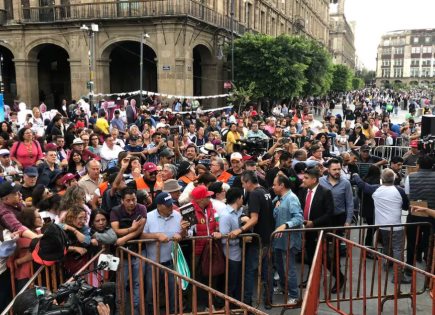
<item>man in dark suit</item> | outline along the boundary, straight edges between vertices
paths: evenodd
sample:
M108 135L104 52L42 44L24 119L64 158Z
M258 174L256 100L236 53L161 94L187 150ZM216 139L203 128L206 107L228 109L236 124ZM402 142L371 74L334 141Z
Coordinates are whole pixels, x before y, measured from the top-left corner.
M332 192L319 184L320 172L317 168L311 168L305 172L302 185L303 188L300 192L299 197L302 209L304 210L304 224L305 228L331 227L334 223L331 220L334 210L334 202ZM311 266L318 240L318 232L305 232L305 263ZM331 291L333 293L337 293L337 285L336 269L334 265L331 271L332 275L336 278L336 282ZM344 283L344 275L340 272L340 289ZM331 257L327 256L327 267L330 268L331 264Z

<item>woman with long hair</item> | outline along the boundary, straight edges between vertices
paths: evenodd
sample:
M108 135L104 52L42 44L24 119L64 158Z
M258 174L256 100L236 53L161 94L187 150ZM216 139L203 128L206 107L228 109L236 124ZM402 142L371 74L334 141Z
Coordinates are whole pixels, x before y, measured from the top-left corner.
M237 126L235 123L231 123L230 128L227 134L227 141L226 150L227 154L230 154L236 151L238 141L239 141L241 137L238 131L237 130Z
M68 248L68 252L63 261L64 272L66 277L70 277L80 269L87 261L89 257L88 254L88 249L91 243L90 229L87 224L88 216L85 209L79 205L75 205L67 210L63 224L60 224L64 229L70 241L70 245Z
M62 221L65 217L67 210L75 206L79 206L83 208L86 212L88 216L86 221L87 225L89 222L89 218L91 213L91 209L86 205L86 191L82 187L78 186L70 186L66 191L62 198L60 205L61 212L60 216Z
M318 140L319 140L319 144L323 147L323 151L322 156L325 157L331 157L330 150L330 145L329 140L326 133L320 133L316 135L315 139Z
M75 150L72 150L68 159L68 173L77 174L81 176L86 172L86 164L82 157L82 155L79 151Z
M118 238L116 234L112 228L111 229L109 214L101 209L99 209L92 212L90 219L90 223L91 233L92 238L91 243L96 246L101 245L123 245L129 240L126 236Z
M7 139L4 135L5 140L8 140L13 138L14 134L11 126L8 122L4 121L0 123L1 125L1 127L0 132L3 133L7 134Z
M19 168L23 169L30 166L35 166L36 162L42 159L43 155L41 147L38 141L34 140L34 136L32 130L29 128L21 128L18 133L18 141L14 143L10 151L10 156L12 161L16 162Z
M17 289L17 293L22 289L32 275L32 270L31 266L33 258L29 250L31 239L22 237L17 240L17 248L15 256L13 262L15 270L14 271ZM43 225L43 221L37 209L33 207L25 207L18 213L17 219L26 227L36 234L40 234L40 229Z
M349 142L349 147L354 150L359 149L362 145L366 144L366 138L362 131L362 127L361 124L357 123L356 125L355 123L354 131L349 137L348 144Z

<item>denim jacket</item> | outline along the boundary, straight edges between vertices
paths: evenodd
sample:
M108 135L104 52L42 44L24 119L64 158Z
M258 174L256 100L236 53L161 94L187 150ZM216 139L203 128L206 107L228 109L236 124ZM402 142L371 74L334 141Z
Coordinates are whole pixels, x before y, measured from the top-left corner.
M274 197L273 203L275 204L274 213L276 228L283 224L287 224L290 229L295 228L301 228L303 223L303 211L300 204L299 200L295 194L290 190L282 197ZM302 242L301 232L294 232L290 234L290 247L300 250ZM277 249L286 250L288 245L288 234L284 233L280 238L276 238L273 242L273 246Z

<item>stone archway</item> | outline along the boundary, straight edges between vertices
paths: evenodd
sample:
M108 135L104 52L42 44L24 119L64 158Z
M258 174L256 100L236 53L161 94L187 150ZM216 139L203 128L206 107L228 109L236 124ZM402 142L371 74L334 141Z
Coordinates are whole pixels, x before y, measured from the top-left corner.
M1 82L3 90L4 98L4 103L7 104L12 105L15 97L17 94L17 89L16 74L14 60L14 56L12 52L6 47L0 45L1 75Z
M216 91L216 64L212 54L206 46L199 44L193 48L193 96L202 96L213 95Z
M108 80L103 88L104 91L110 93L135 91L140 89L140 41L124 40L112 44L106 47L102 54L102 60L109 60L102 72L107 76L103 79ZM156 54L152 48L144 44L143 47L143 90L157 92L157 58Z
M33 77L38 78L37 82L32 83L31 88L33 90L31 102L35 102L35 96L38 102L44 102L48 108L54 108L60 110L62 99L71 100L71 73L69 61L69 54L64 48L55 44L47 43L45 44L40 44L32 48L29 52L29 60L37 62L37 65L29 70L36 72Z

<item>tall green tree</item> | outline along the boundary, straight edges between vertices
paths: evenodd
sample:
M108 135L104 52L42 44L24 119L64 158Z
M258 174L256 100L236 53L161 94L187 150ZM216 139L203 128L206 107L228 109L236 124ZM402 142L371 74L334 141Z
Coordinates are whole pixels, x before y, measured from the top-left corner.
M352 86L352 82L353 74L352 72L347 66L339 64L337 64L333 66L332 78L333 76L332 82L331 89L336 92L345 92L351 90Z
M304 53L305 58L305 62L308 66L305 72L307 82L304 86L303 94L306 96L321 96L326 94L329 92L332 82L332 73L333 67L330 55L324 46L312 39L305 39L307 42L307 48Z
M253 98L269 98L276 99L293 97L301 94L307 81L305 71L308 67L298 56L302 49L300 46L292 45L291 38L287 36L282 36L275 38L265 35L259 35L247 34L235 41L234 59L235 69L235 80L237 85L241 88L248 89L251 83L255 82L256 89L253 93Z
M354 90L361 89L363 88L365 84L362 78L358 77L353 77L352 82L352 89Z

